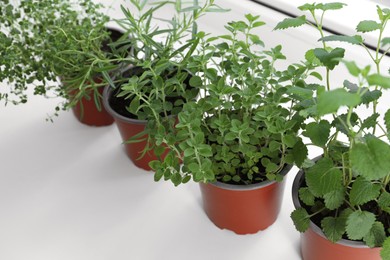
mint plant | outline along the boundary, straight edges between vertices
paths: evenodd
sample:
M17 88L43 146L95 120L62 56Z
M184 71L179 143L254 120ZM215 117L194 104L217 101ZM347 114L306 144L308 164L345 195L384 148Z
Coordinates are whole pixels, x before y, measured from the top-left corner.
M297 133L303 118L292 109L296 104L288 93L290 87L304 84L307 68L300 65L291 65L285 70L278 70L276 66L277 62L286 58L281 51L281 45L266 51L262 41L253 30L265 24L259 17L248 14L245 20L230 22L225 26L229 34L214 37L210 37L201 32L197 36L200 40L200 47L197 54L192 56L189 66L194 73L189 82L192 87L201 89L199 99L186 103L178 116L179 121L176 125L176 131L169 134L156 137L157 142L169 147L170 151L163 161L154 161L149 164L156 171L155 180L170 180L176 185L187 182L192 178L196 182L211 182L218 181L231 184L242 185L257 183L267 180L282 180L280 173L287 163L301 165L307 156L307 150Z
M381 115L377 110L378 102L388 102L380 99L384 90L390 88L390 77L382 69L381 62L390 49L388 45L390 38L384 37L383 32L390 18L390 9L377 7L378 21L361 21L356 28L358 35L350 36L331 35L326 37L321 27L325 11L341 9L346 4L340 3L319 4L304 4L299 9L310 13L317 24L312 24L303 16L296 18L286 19L277 25L276 29L284 29L308 24L317 28L321 37L322 47L307 51L305 63L310 68L322 67L326 69L325 86L315 84L307 85L302 88L296 88L292 91L300 101L295 108L299 110L299 114L309 119L308 123L303 125L303 135L309 138L310 144L322 148L323 156L305 168L305 178L299 191L299 197L303 207L295 210L291 216L298 231L303 232L308 230L310 219L319 226L330 241L335 242L343 238L362 241L370 247L383 247L381 253L382 259L390 259L390 195L389 191L390 171L390 144L385 139L390 139L390 109ZM354 61L343 60L345 49L338 47L330 47L327 43L331 41L339 41L361 46L363 52L368 54L372 61L374 69L369 65L360 68ZM349 72L356 80L353 82L345 80L342 88L331 88L330 83L330 73L341 63L345 64ZM363 33L378 31L378 40L376 50L372 53L364 42ZM369 117L363 117L361 111L365 109L371 111ZM384 53L379 52L382 47Z

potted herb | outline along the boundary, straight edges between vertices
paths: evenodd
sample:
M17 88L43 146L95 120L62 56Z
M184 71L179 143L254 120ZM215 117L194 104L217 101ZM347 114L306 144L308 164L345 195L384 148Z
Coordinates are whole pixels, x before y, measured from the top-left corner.
M298 134L302 118L291 109L294 103L287 91L293 86L304 84L306 67L298 65L290 65L287 70L277 70L276 63L286 57L281 52L281 45L265 51L263 43L253 30L265 24L259 17L248 14L243 21L230 22L225 26L229 33L218 37L207 37L202 33L197 34L202 40L198 55L194 55L190 64L198 72L190 81L191 86L201 89L199 100L187 103L179 114L175 132L168 135L160 135L156 137L157 142L165 144L171 149L164 160L151 162L152 168L156 171L154 180L170 180L176 185L187 182L191 179L200 183L205 211L208 216L218 227L228 229L240 234L255 233L266 228L276 220L280 207L284 184L282 180L294 163L301 165L306 158L307 150Z
M384 29L390 18L390 10L377 7L378 21L361 21L356 28L358 33L379 32L377 47L373 55L366 46L361 35L349 36L332 35L324 37L322 29L322 19L326 11L340 9L346 4L338 3L306 4L298 8L303 11L309 11L317 23L315 27L319 30L323 46L307 52L306 63L313 67L325 67L327 82L326 86L314 85L295 90L297 98L302 100L297 106L301 114L309 119L305 125L303 134L310 139L312 145L319 146L324 153L302 169L296 177L293 187L293 200L296 208L291 216L298 231L303 232L301 249L303 258L320 260L331 259L352 259L357 260L370 259L390 259L390 213L389 209L390 203L389 183L390 177L390 146L386 137L390 138L390 108L384 115L379 113L377 104L388 101L381 100L382 90L390 88L390 79L382 69L381 62L384 56L390 50L385 48L385 53L381 54L379 49L389 44L389 39L383 36ZM338 47L332 48L326 44L330 41L339 41L362 46L362 52L367 52L372 60L374 69L370 65L363 67L359 66L353 61L342 60L345 50ZM355 81L345 80L342 88L332 88L329 83L329 73L342 61ZM287 19L278 24L276 30L294 27L307 23L305 15L294 19ZM364 116L366 110L370 111L369 116ZM381 126L382 119L386 127Z
M129 41L133 47L134 56L121 58L123 63L128 63L131 67L123 73L115 76L113 81L107 76L110 86L106 88L104 102L105 107L114 117L124 142L127 154L137 167L150 170L149 161L154 160L166 153L166 147L160 142L155 142L156 136L164 135L172 132L176 121L177 115L185 103L196 98L199 89L189 86L189 80L192 74L188 69L188 65L191 55L197 47L199 40L195 35L196 27L196 21L207 12L221 10L214 4L214 0L208 0L199 6L196 1L189 5L177 0L174 6L172 2L158 2L146 8L147 1L133 0L133 9L138 10L138 16L134 15L130 10L122 6L122 10L127 18L117 21L130 36ZM160 8L170 8L172 4L173 17L160 27L156 26L157 18L153 17Z
M65 101L56 107L56 111L72 108L76 116L81 122L91 125L105 125L110 124L114 121L104 110L100 101L103 88L99 74L100 70L107 69L110 65L98 63L97 60L104 58L114 51L111 47L110 43L119 39L123 35L116 30L105 28L109 18L101 12L102 5L95 4L90 0L85 0L77 2L53 0L45 1L29 0L31 1L21 1L19 5L14 5L6 1L1 3L1 7L6 13L4 26L9 35L4 35L13 40L8 49L7 54L18 58L14 60L4 57L12 66L5 66L11 75L4 74L15 83L12 91L25 97L25 92L29 86L34 87L34 94L45 95L65 98ZM97 115L89 114L93 110Z

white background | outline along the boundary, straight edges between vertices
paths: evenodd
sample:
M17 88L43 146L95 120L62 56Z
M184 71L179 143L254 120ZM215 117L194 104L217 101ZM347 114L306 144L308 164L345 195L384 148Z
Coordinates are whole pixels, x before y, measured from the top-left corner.
M293 208L291 197L291 183L297 171L295 167L288 175L281 213L274 225L266 230L253 235L237 235L230 231L217 229L208 219L202 209L199 187L194 183L175 187L170 183L154 182L152 173L135 168L122 150L120 137L115 125L98 128L85 126L77 122L71 112L64 112L52 123L45 123L46 115L53 112L57 100L46 100L32 95L27 105L0 107L0 260L156 260L206 259L243 260L259 259L270 260L299 260L299 233L295 231L289 216ZM243 14L251 12L260 14L269 25L260 29L260 35L269 47L282 43L289 61L297 62L302 59L305 49L319 45L316 41L318 37L310 28L297 29L284 32L271 32L276 23L285 17L247 1L226 0L216 2L224 7L233 9L229 14L211 14L200 22L199 27L213 33L222 33L224 23L234 19L243 19ZM359 63L366 64L367 60L358 53L358 49L347 46L351 57ZM337 88L344 78L345 69L331 77ZM113 8L109 13L117 18L121 15ZM310 150L311 157L317 155L316 151Z

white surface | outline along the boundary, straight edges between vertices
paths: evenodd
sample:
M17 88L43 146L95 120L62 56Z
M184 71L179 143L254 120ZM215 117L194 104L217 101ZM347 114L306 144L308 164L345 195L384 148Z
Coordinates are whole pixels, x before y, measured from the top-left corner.
M56 100L47 100L32 96L27 105L0 107L0 260L166 260L199 259L250 260L254 259L275 260L299 260L299 233L295 231L289 216L293 208L291 197L291 184L297 170L295 166L288 176L281 212L276 222L267 230L254 235L237 235L232 232L218 229L208 219L202 209L198 184L190 183L176 188L170 183L162 182L154 183L152 173L135 168L129 160L121 147L120 137L115 125L98 128L85 126L77 122L71 113L62 113L53 124L45 122L46 114L53 111ZM295 62L302 59L305 48L316 42L317 36L313 36L310 29L275 32L270 36L273 26L284 17L250 2L229 0L223 2L224 7L233 8L230 14L210 14L209 18L203 19L199 26L211 32L220 32L225 22L234 19L242 19L242 13L259 12L270 25L261 30L269 47L283 42L286 55Z

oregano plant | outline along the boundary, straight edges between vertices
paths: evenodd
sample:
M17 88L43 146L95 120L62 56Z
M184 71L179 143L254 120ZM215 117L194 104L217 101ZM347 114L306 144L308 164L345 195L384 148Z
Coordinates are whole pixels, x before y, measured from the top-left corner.
M277 25L276 29L285 29L307 24L318 29L323 47L307 51L305 63L310 68L325 67L325 85L311 84L294 90L298 103L296 107L300 115L308 119L303 126L303 133L310 141L309 145L315 145L323 150L322 156L315 161L304 165L305 176L298 194L303 208L296 209L291 216L298 231L303 232L308 230L310 220L320 227L327 238L333 242L345 239L362 241L370 247L383 247L381 253L382 259L390 259L390 191L389 187L390 175L390 147L389 143L390 109L381 114L377 109L379 102L388 104L387 100L381 99L382 92L390 87L390 78L387 70L383 71L381 63L390 49L388 44L389 38L382 35L390 18L390 9L377 7L378 21L362 21L356 26L357 35L351 36L337 35L325 36L322 28L324 13L329 10L338 10L346 5L342 3L315 4L300 5L300 10L309 12L316 24L309 23L305 16L286 19ZM362 67L351 61L344 60L345 49L327 45L331 40L361 46L361 51L370 56L374 68L370 65ZM346 66L350 74L356 80L345 80L342 88L333 88L330 84L330 74L341 62ZM363 41L366 32L378 32L376 49L372 52ZM370 116L363 116L367 110Z
M307 150L297 133L303 118L293 110L295 103L288 92L291 87L304 84L307 68L300 65L291 65L285 70L279 70L276 66L279 60L285 59L280 45L267 50L255 29L264 25L259 16L247 14L244 20L230 22L225 26L227 34L216 36L210 36L200 31L197 36L200 40L200 47L189 63L189 67L194 73L189 82L191 86L200 89L199 98L184 105L183 109L178 115L178 122L175 126L176 131L167 136L162 136L157 141L169 147L170 151L164 160L150 162L151 167L156 171L154 180L171 180L176 186L192 179L196 182L212 182L217 181L237 185L246 185L271 180L283 180L281 172L286 165L295 163L301 166L307 155Z

